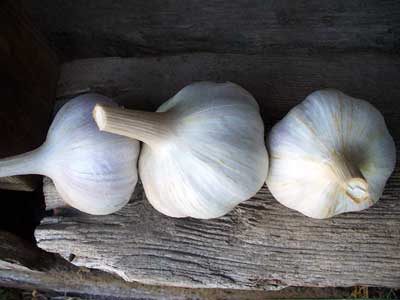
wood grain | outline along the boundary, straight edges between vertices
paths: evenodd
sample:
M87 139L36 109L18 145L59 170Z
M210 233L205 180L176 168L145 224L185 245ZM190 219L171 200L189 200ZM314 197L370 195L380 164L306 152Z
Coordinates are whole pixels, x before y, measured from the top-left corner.
M45 218L35 232L39 247L69 257L71 253L75 255L73 263L114 273L127 280L151 284L190 287L250 289L272 289L285 286L341 286L364 285L394 287L400 287L400 171L398 165L381 200L372 208L362 212L346 214L327 220L312 220L288 209L276 202L265 187L252 199L242 204L227 216L215 220L173 219L159 214L147 203L142 189L139 185L128 206L116 214L100 217L84 215L72 210L62 210L58 216ZM399 56L368 51L337 56L329 52L317 55L298 50L275 56L201 53L155 58L114 58L79 60L64 65L58 88L58 98L61 102L77 94L94 90L116 98L120 104L133 108L154 109L185 85L196 80L236 81L254 94L260 105L268 128L310 92L323 87L338 88L354 96L367 99L383 112L390 131L399 146L400 136L400 117L397 108L400 91L397 80L400 76ZM51 182L45 181L46 197L53 199L59 197Z
M227 299L231 300L262 299L292 299L298 295L305 295L311 299L315 298L344 297L350 294L350 290L329 288L325 289L315 289L293 288L287 289L283 292L278 291L274 292L218 290L212 289L187 289L145 285L137 283L128 283L113 275L100 271L74 266L57 255L47 253L11 234L0 230L0 285L14 288L45 291L52 290L51 296L55 292L62 293L65 298L59 295L52 297L46 294L49 299L80 299L79 295L82 295L82 299L101 299L116 300L122 299L141 300L145 299L152 300L159 299L184 300L220 300ZM90 295L89 297L83 295Z
M307 51L296 50L274 55L253 55L200 53L160 57L132 58L102 58L78 60L63 64L57 91L57 100L67 99L78 94L93 91L99 92L115 98L121 104L128 108L154 110L187 84L201 80L222 81L232 81L241 85L254 95L259 104L267 130L287 113L295 105L301 102L309 93L322 88L336 88L352 96L367 100L379 109L383 114L393 136L400 136L400 109L400 87L398 83L400 76L400 55L366 51L338 55L328 51L321 54L314 54Z
M65 210L58 216L45 218L35 233L40 248L66 256L75 255L74 264L103 270L117 274L126 280L150 284L190 287L253 289L268 289L286 286L346 286L361 285L400 287L400 209L398 202L400 173L398 169L390 182L383 197L374 207L359 213L350 213L328 220L312 220L282 206L275 201L265 187L252 199L242 204L225 217L213 220L175 219L164 216L155 211L145 199L142 187L138 187L129 204L116 214L100 217L86 215L70 210ZM53 197L58 197L53 185Z
M81 0L77 1L47 0L40 1L26 0L34 20L63 57L71 59L106 56L114 56L161 55L186 52L204 51L222 53L268 54L285 49L309 49L316 51L327 49L334 49L338 51L351 51L363 49L375 49L388 52L397 52L400 45L400 6L397 0L376 1L372 0L352 0L321 1L315 0L287 1L261 0L247 1L204 0L200 1L167 1L153 0L141 1Z
M45 139L52 112L59 69L56 56L44 41L42 36L35 30L19 0L15 1L0 1L0 17L1 21L0 42L0 91L1 95L0 128L1 141L0 146L0 158L27 152L39 146ZM18 176L0 179L0 187L4 189L31 191L40 184L40 178L31 176Z
M0 285L5 286L32 289L39 288L43 290L83 294L90 294L93 296L111 296L116 298L143 299L165 299L164 297L171 299L206 299L195 292L192 298L189 291L167 288L160 288L132 283L127 283L115 276L99 271L76 267L60 257L60 256L48 253L24 241L13 235L0 230Z

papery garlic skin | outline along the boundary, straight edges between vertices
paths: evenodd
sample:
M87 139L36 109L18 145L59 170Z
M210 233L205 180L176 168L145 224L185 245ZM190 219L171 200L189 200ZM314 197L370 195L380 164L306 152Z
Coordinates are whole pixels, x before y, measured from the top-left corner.
M281 203L310 217L321 219L328 218L341 213L366 209L378 201L382 194L387 181L394 169L396 161L396 151L394 142L388 131L383 117L379 111L366 101L350 97L337 90L320 90L311 94L300 104L294 108L277 124L273 128L267 140L267 144L270 155L270 169L266 183L274 197Z
M252 96L242 88L231 83L223 84L206 83L193 84L186 87L159 108L157 112L169 112L171 118L175 124L171 129L171 134L175 137L167 141L158 148L144 145L139 162L139 171L148 199L155 208L166 215L177 217L212 218L224 215L241 202L250 198L261 188L267 175L268 167L268 156L264 142L264 125L259 113L258 105Z
M96 103L101 103L111 106L117 106L112 100L104 96L96 94L84 94L69 101L59 110L48 132L45 143L37 149L28 153L5 159L0 160L0 176L6 176L24 174L41 174L51 178L64 201L69 205L77 209L90 214L99 215L109 214L119 210L128 202L133 192L138 179L137 170L137 163L140 147L138 141L124 137L99 131L92 117L92 111Z
M92 112L96 103L100 103L117 106L114 102L104 96L96 94L86 94L75 98L63 106L56 116L48 133L47 143L52 145L54 154L52 162L54 166L49 169L56 187L63 199L71 206L91 214L102 215L112 213L119 210L128 203L137 182L137 162L140 148L139 141L99 131L92 117ZM65 137L60 143L59 136Z
M174 217L191 217L205 219L218 217L227 213L240 203L254 196L263 185L268 171L268 156L264 141L264 127L257 102L248 92L236 84L230 83L219 84L210 82L202 82L188 85L148 117L144 117L147 121L145 126L138 121L141 117L132 112L130 122L126 120L120 124L109 114L109 119L104 122L107 126L99 128L141 139L144 143L139 160L139 172L148 200L159 212ZM123 126L127 129L124 133Z

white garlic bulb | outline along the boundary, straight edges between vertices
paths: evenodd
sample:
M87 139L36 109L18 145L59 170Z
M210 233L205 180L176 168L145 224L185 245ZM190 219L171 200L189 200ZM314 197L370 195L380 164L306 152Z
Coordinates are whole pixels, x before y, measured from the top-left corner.
M139 161L139 172L148 200L159 211L169 216L176 217L214 218L224 215L241 202L250 198L262 187L268 173L268 156L264 141L264 127L257 102L246 90L233 83L218 84L210 82L199 82L185 87L171 99L160 106L157 112L145 112L114 108L97 105L94 111L95 119L101 130L131 137L144 142Z
M92 111L96 103L101 103L111 106L117 106L114 102L108 98L97 94L85 94L72 99L60 109L53 121L44 144L31 152L0 160L0 177L16 175L33 174L45 175L51 178L54 182L57 190L67 204L84 212L97 215L109 214L120 209L128 202L137 182L137 161L139 153L139 142L128 138L99 131L92 117Z
M366 209L378 201L382 194L386 181L394 170L396 158L395 144L389 133L384 120L379 111L366 101L353 98L337 90L321 90L311 94L300 104L294 108L277 124L273 128L268 139L268 150L270 154L270 167L267 184L271 192L278 201L288 207L299 211L307 216L315 218L327 218L341 213Z

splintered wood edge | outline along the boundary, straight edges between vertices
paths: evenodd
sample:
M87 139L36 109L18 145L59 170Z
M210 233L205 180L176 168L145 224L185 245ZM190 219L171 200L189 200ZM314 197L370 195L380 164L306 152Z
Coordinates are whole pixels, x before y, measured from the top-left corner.
M266 294L262 292L235 291L232 295L232 291L216 290L197 290L145 285L138 283L129 283L111 274L82 267L76 267L63 259L60 256L45 252L9 233L0 230L0 285L13 288L48 290L55 292L85 294L119 298L159 300L167 298L173 300L214 300L221 299L242 300L250 298L255 299L263 299L278 295L276 294ZM323 295L342 296L348 294L331 289L326 291L314 291Z
M59 253L66 258L73 254L75 258L72 262L76 265L99 269L119 275L126 280L150 284L197 288L224 288L273 290L285 286L350 286L360 284L393 287L399 287L400 277L395 272L400 266L399 252L400 248L400 211L390 195L368 211L347 214L328 220L315 220L307 218L287 209L272 200L265 188L255 198L244 203L227 216L214 220L174 219L163 216L150 207L144 198L142 187L138 186L129 204L116 214L100 217L86 215L72 209L60 210L58 216L45 218L35 233L39 247L51 252ZM59 197L50 181L47 188L50 197ZM214 263L207 262L204 266L197 265L212 253L217 254L215 258L209 257ZM260 256L259 266L253 270L254 256ZM238 253L243 253L234 264L228 262ZM386 226L382 228L379 218L386 219ZM219 249L218 245L227 243L227 248ZM311 264L312 273L303 264ZM299 273L303 269L309 273ZM158 266L164 271L157 271ZM315 258L309 262L309 257Z
M213 300L228 299L233 300L260 299L275 299L283 296L280 292L275 292L228 290L174 288L162 286L155 286L126 282L116 276L101 271L75 266L66 261L58 255L45 252L15 236L5 231L0 231L0 285L6 287L35 290L47 290L62 293L75 293L81 295L85 295L109 297L118 299L122 298L137 299L161 300L167 298L173 300ZM326 297L348 297L349 291L331 288L322 290L317 289L305 290L291 289L285 290L284 296L288 298L299 294Z

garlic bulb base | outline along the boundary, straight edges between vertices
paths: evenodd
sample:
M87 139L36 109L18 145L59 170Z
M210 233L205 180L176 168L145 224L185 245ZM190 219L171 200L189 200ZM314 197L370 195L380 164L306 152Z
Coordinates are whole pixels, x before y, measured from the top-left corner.
M330 165L330 169L333 175L343 189L348 200L352 201L357 204L361 203L363 201L369 201L370 196L368 190L369 187L367 182L358 167L343 156L335 154L335 159L333 159Z
M353 178L347 182L346 193L347 196L353 201L358 204L363 201L370 201L370 196L368 190L368 183L362 178Z
M97 104L93 111L93 117L101 131L112 133L140 140L150 145L153 145L166 139L170 133L166 126L159 125L167 120L165 113L157 113L142 111L128 110L123 108L103 106L103 105Z

